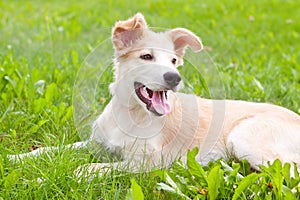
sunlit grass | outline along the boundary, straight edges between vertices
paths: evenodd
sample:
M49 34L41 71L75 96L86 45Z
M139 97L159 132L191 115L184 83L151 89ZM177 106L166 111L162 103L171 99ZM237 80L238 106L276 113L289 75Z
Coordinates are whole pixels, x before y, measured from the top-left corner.
M180 197L157 189L157 183L169 184L164 177L167 172L175 181L174 172L187 179L189 172L177 171L176 167L168 171L157 171L153 173L129 174L116 172L84 184L77 182L73 172L79 165L96 161L87 151L77 151L64 150L33 160L28 159L21 163L11 163L6 158L6 154L28 152L32 146L60 146L81 140L73 121L73 109L72 102L73 86L82 63L95 47L110 36L110 31L115 21L128 18L139 11L144 14L150 26L166 28L183 27L188 28L200 36L218 70L225 89L226 98L268 102L284 106L299 113L300 85L300 49L298 43L300 36L300 14L298 1L257 1L245 2L227 1L223 3L219 1L116 1L112 2L102 1L44 1L40 0L22 1L0 1L0 146L1 150L0 161L0 199L124 199L131 186L133 191L140 192L137 186L131 181L132 176L141 188L146 199L172 199ZM196 85L199 76L186 69L182 69L196 93L206 95L200 84ZM270 192L270 196L276 198L279 193L275 190L267 190L268 181L273 182L272 174L265 179L261 195ZM208 174L214 169L214 173L226 173L225 167L218 162L203 170ZM104 101L109 99L108 88L103 87L103 92L99 94L99 99ZM230 187L222 184L224 191L219 190L219 194L229 195L224 197L230 199L233 194L226 190ZM102 81L111 82L111 71L107 71ZM290 182L284 175L283 185L289 186ZM227 162L235 170L240 166ZM251 196L248 189L242 199ZM204 190L213 186L202 185ZM43 183L37 182L38 178L44 179ZM189 182L189 186L200 186ZM281 180L280 175L276 174L277 180ZM207 195L199 193L202 199ZM277 182L276 188L282 188ZM294 197L299 198L299 191ZM238 184L233 181L228 184Z

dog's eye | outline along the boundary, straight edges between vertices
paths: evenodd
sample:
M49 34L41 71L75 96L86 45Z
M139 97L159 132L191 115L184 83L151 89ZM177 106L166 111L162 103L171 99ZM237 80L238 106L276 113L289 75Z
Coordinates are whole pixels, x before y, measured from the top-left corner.
M154 57L150 54L144 54L146 55L141 55L140 58L144 60L152 60L153 58Z
M173 58L171 62L173 63L171 64L176 64L177 59L175 58Z

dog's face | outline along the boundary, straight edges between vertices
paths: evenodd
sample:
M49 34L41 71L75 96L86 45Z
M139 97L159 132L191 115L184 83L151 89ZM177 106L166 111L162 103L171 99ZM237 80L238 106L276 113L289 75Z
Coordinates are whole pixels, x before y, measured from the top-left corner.
M198 51L202 49L202 44L199 38L191 32L185 29L179 28L161 33L157 33L149 30L144 17L140 14L136 14L133 18L123 21L117 22L113 29L112 35L112 39L115 50L115 81L112 85L111 89L114 94L118 96L122 103L130 107L138 105L142 106L147 112L151 112L158 116L164 115L170 113L172 108L168 99L169 92L172 91L176 92L182 85L181 78L179 73L177 67L183 64L183 58L185 49L188 45L193 51Z

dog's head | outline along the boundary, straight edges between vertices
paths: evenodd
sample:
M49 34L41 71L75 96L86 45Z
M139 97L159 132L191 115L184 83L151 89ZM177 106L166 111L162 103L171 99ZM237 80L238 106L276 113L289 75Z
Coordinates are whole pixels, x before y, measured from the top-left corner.
M171 110L171 106L168 97L170 91L177 91L181 85L181 78L179 73L177 67L183 64L183 58L186 47L190 47L194 52L202 50L202 44L199 38L189 30L182 28L178 28L163 32L156 33L150 30L142 14L138 13L133 17L127 20L117 22L113 28L112 33L112 40L115 51L115 81L111 86L111 92L116 95L119 95L125 104L129 106L141 105L146 111L150 111L158 116L168 114Z

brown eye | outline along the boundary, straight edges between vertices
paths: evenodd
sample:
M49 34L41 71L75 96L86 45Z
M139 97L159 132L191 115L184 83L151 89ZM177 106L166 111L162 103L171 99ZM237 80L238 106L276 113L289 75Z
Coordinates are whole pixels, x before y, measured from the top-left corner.
M177 59L175 58L173 58L171 62L173 63L171 64L176 64Z
M153 58L154 57L150 54L144 54L146 55L141 55L140 58L144 60L152 60Z

